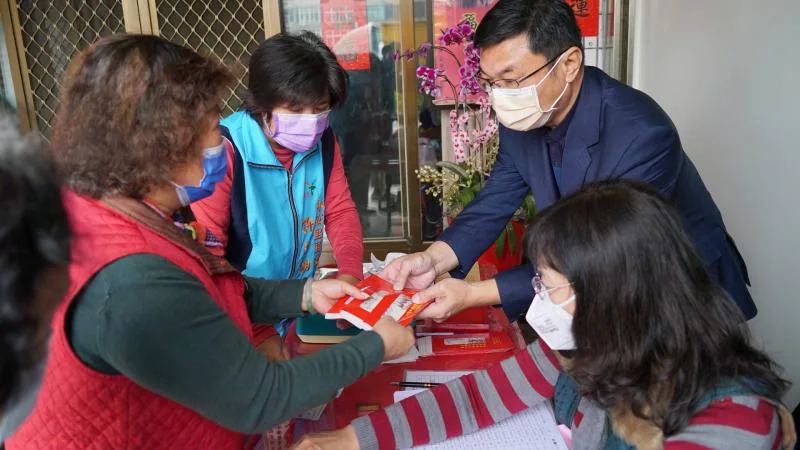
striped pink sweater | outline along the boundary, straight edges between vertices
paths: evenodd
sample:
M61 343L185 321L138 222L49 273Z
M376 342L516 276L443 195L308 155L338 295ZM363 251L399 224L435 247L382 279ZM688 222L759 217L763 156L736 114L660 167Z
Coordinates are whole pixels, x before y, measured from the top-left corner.
M402 401L385 409L352 421L362 449L395 449L441 441L451 437L467 434L489 426L538 403L553 398L555 385L561 369L552 351L538 340L524 350L486 370L480 370ZM774 407L757 396L733 396L712 403L691 418L687 427L666 439L664 449L671 450L713 449L717 448L778 449L781 443L780 421ZM590 399L583 397L571 422L574 448L598 448L602 446L607 412Z

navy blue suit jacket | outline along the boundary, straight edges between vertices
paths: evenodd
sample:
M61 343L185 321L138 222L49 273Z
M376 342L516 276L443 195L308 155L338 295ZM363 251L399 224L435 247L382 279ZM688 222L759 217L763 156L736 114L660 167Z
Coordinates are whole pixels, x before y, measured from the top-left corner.
M438 239L452 246L461 264L451 274L463 278L478 258L494 241L527 194L531 191L539 210L549 207L561 197L577 191L583 185L594 181L622 178L647 182L657 187L680 211L687 230L693 239L711 275L724 287L748 319L756 315L756 308L748 291L749 280L745 264L732 240L726 231L721 215L693 164L683 150L676 129L667 114L647 95L617 81L598 69L587 66L575 110L566 133L561 173L561 193L556 185L545 141L546 128L522 132L501 127L499 155L487 183L477 196ZM527 311L533 296L531 283L532 269L527 263L519 267L497 274L496 278L503 306L508 317L514 320Z

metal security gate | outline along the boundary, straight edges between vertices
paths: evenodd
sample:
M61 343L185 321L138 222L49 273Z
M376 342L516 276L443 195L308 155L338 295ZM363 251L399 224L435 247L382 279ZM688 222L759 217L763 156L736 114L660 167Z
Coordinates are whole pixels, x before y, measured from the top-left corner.
M185 45L203 54L215 56L230 68L238 80L222 113L229 113L241 105L249 54L266 36L281 30L275 1L266 0L0 0L2 43L0 54L3 60L0 72L0 94L18 109L21 126L26 129L38 129L48 139L56 111L63 74L75 53L87 47L100 37L125 31L158 34L171 41Z
M23 92L17 93L16 98L17 107L26 114L29 127L40 129L46 137L49 133L58 103L58 94L62 77L70 59L77 50L85 48L101 36L124 31L122 4L117 0L89 0L85 1L65 0L40 1L36 0L22 0L7 4L3 11L11 13L10 21L16 40L16 51L24 57L18 59L16 68L23 82Z
M223 111L223 116L233 112L241 105L246 79L246 73L250 53L265 39L264 16L261 0L247 0L229 1L157 0L156 6L158 29L160 35L173 42L182 44L203 54L214 55L230 68L239 81L233 89Z

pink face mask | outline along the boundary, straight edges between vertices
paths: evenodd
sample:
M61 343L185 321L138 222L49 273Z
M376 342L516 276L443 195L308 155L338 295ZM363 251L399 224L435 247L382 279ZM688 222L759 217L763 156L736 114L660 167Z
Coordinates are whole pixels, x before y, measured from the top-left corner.
M273 113L272 118L272 125L271 129L265 117L264 122L267 136L282 146L297 153L303 153L313 148L319 141L322 135L329 125L329 110L318 114Z

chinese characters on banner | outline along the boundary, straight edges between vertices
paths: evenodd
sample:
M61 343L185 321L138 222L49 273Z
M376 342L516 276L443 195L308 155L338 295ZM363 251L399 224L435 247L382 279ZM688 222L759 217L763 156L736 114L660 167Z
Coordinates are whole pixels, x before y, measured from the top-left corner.
M583 37L597 37L599 29L599 0L567 0L567 2L572 8L575 15Z
M321 32L323 40L335 53L338 61L343 68L348 71L359 70L368 70L370 66L369 44L371 31L367 21L367 9L366 0L320 0L321 24Z
M466 20L476 26L497 0L433 0L434 34L435 44L439 45L438 39L441 30ZM574 12L583 37L588 38L597 38L599 30L599 6L600 0L565 0L572 8ZM458 65L452 57L440 51L434 52L435 67L443 67L449 74L458 74ZM446 85L442 90L442 94L435 99L435 104L445 104L452 103L454 99L452 91ZM462 63L464 58L462 49L456 45L450 47ZM456 75L453 81L457 87L459 81Z

